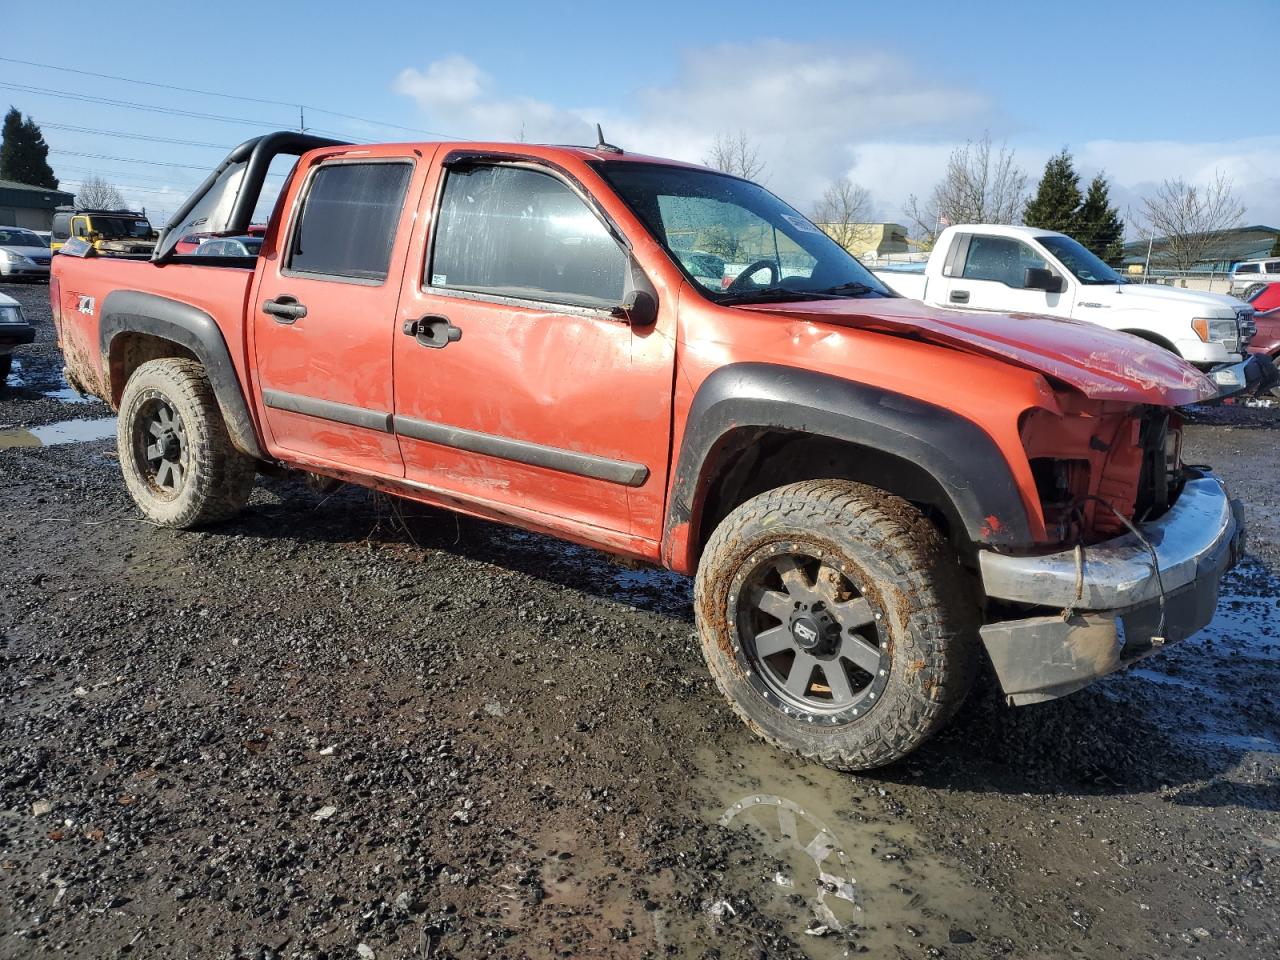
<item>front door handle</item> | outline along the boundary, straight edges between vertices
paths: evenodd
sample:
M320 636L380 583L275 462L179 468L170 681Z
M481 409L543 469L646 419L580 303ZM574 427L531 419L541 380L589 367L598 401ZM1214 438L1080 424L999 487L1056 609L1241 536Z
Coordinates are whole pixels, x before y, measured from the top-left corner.
M282 294L274 299L267 299L262 306L263 312L273 316L277 322L289 324L307 316L307 308L297 301L295 297L286 294Z
M414 337L421 346L440 349L462 338L462 330L451 323L447 317L436 315L428 315L416 320L406 321L403 326L403 334Z
M957 303L969 303L969 292L965 290L953 290L950 294L950 302Z

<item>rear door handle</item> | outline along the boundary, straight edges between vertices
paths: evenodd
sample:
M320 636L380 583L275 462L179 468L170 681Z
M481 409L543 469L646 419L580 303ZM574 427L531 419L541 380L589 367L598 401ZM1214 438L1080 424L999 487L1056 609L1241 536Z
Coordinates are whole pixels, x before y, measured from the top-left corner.
M957 303L969 303L969 292L964 290L953 290L950 294L950 302Z
M416 320L406 321L403 326L403 334L415 337L420 345L430 348L441 349L451 343L460 341L462 337L462 329L452 324L447 317L436 315L428 315Z
M286 294L282 294L274 299L267 299L262 306L263 312L273 316L277 322L289 324L307 316L307 308L297 301L295 297Z

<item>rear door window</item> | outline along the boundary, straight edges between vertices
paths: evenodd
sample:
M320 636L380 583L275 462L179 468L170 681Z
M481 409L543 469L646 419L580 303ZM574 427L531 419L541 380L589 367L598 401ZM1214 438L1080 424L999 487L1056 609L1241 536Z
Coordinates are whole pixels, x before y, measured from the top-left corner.
M426 278L430 287L592 307L614 306L623 301L629 259L601 220L565 182L548 173L517 166L482 165L450 169L442 196L433 253Z
M302 202L290 246L285 273L310 275L370 283L382 283L387 277L391 255L412 169L410 162L334 163L321 166L312 178Z

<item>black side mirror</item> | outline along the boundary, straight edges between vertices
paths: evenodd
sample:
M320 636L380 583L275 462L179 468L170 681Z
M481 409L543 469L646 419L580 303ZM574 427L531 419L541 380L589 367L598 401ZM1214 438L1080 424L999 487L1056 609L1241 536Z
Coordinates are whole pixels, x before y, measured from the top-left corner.
M1047 268L1027 267L1024 271L1024 288L1040 290L1049 293L1061 293L1064 286L1063 278L1055 274Z
M632 288L622 303L612 309L611 313L616 318L625 320L634 327L643 328L651 326L656 323L658 312L658 303L656 291L647 276L635 260L631 258L630 265Z
M634 327L648 327L656 323L658 311L658 304L655 296L647 290L633 289L624 302L612 309L613 316L625 320Z

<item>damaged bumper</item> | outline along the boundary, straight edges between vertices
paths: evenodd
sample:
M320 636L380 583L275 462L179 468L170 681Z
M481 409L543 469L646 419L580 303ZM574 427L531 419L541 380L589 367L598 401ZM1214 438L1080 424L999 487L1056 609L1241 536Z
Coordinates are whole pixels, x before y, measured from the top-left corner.
M1239 501L1232 500L1217 477L1203 475L1187 482L1175 505L1162 518L1140 527L1146 544L1130 533L1098 545L1034 556L1012 556L985 551L979 556L984 588L989 597L1052 610L1049 615L990 623L980 633L1009 702L1017 706L1064 696L1153 652L1166 643L1184 639L1205 626L1214 616L1221 576L1244 554L1244 528Z

